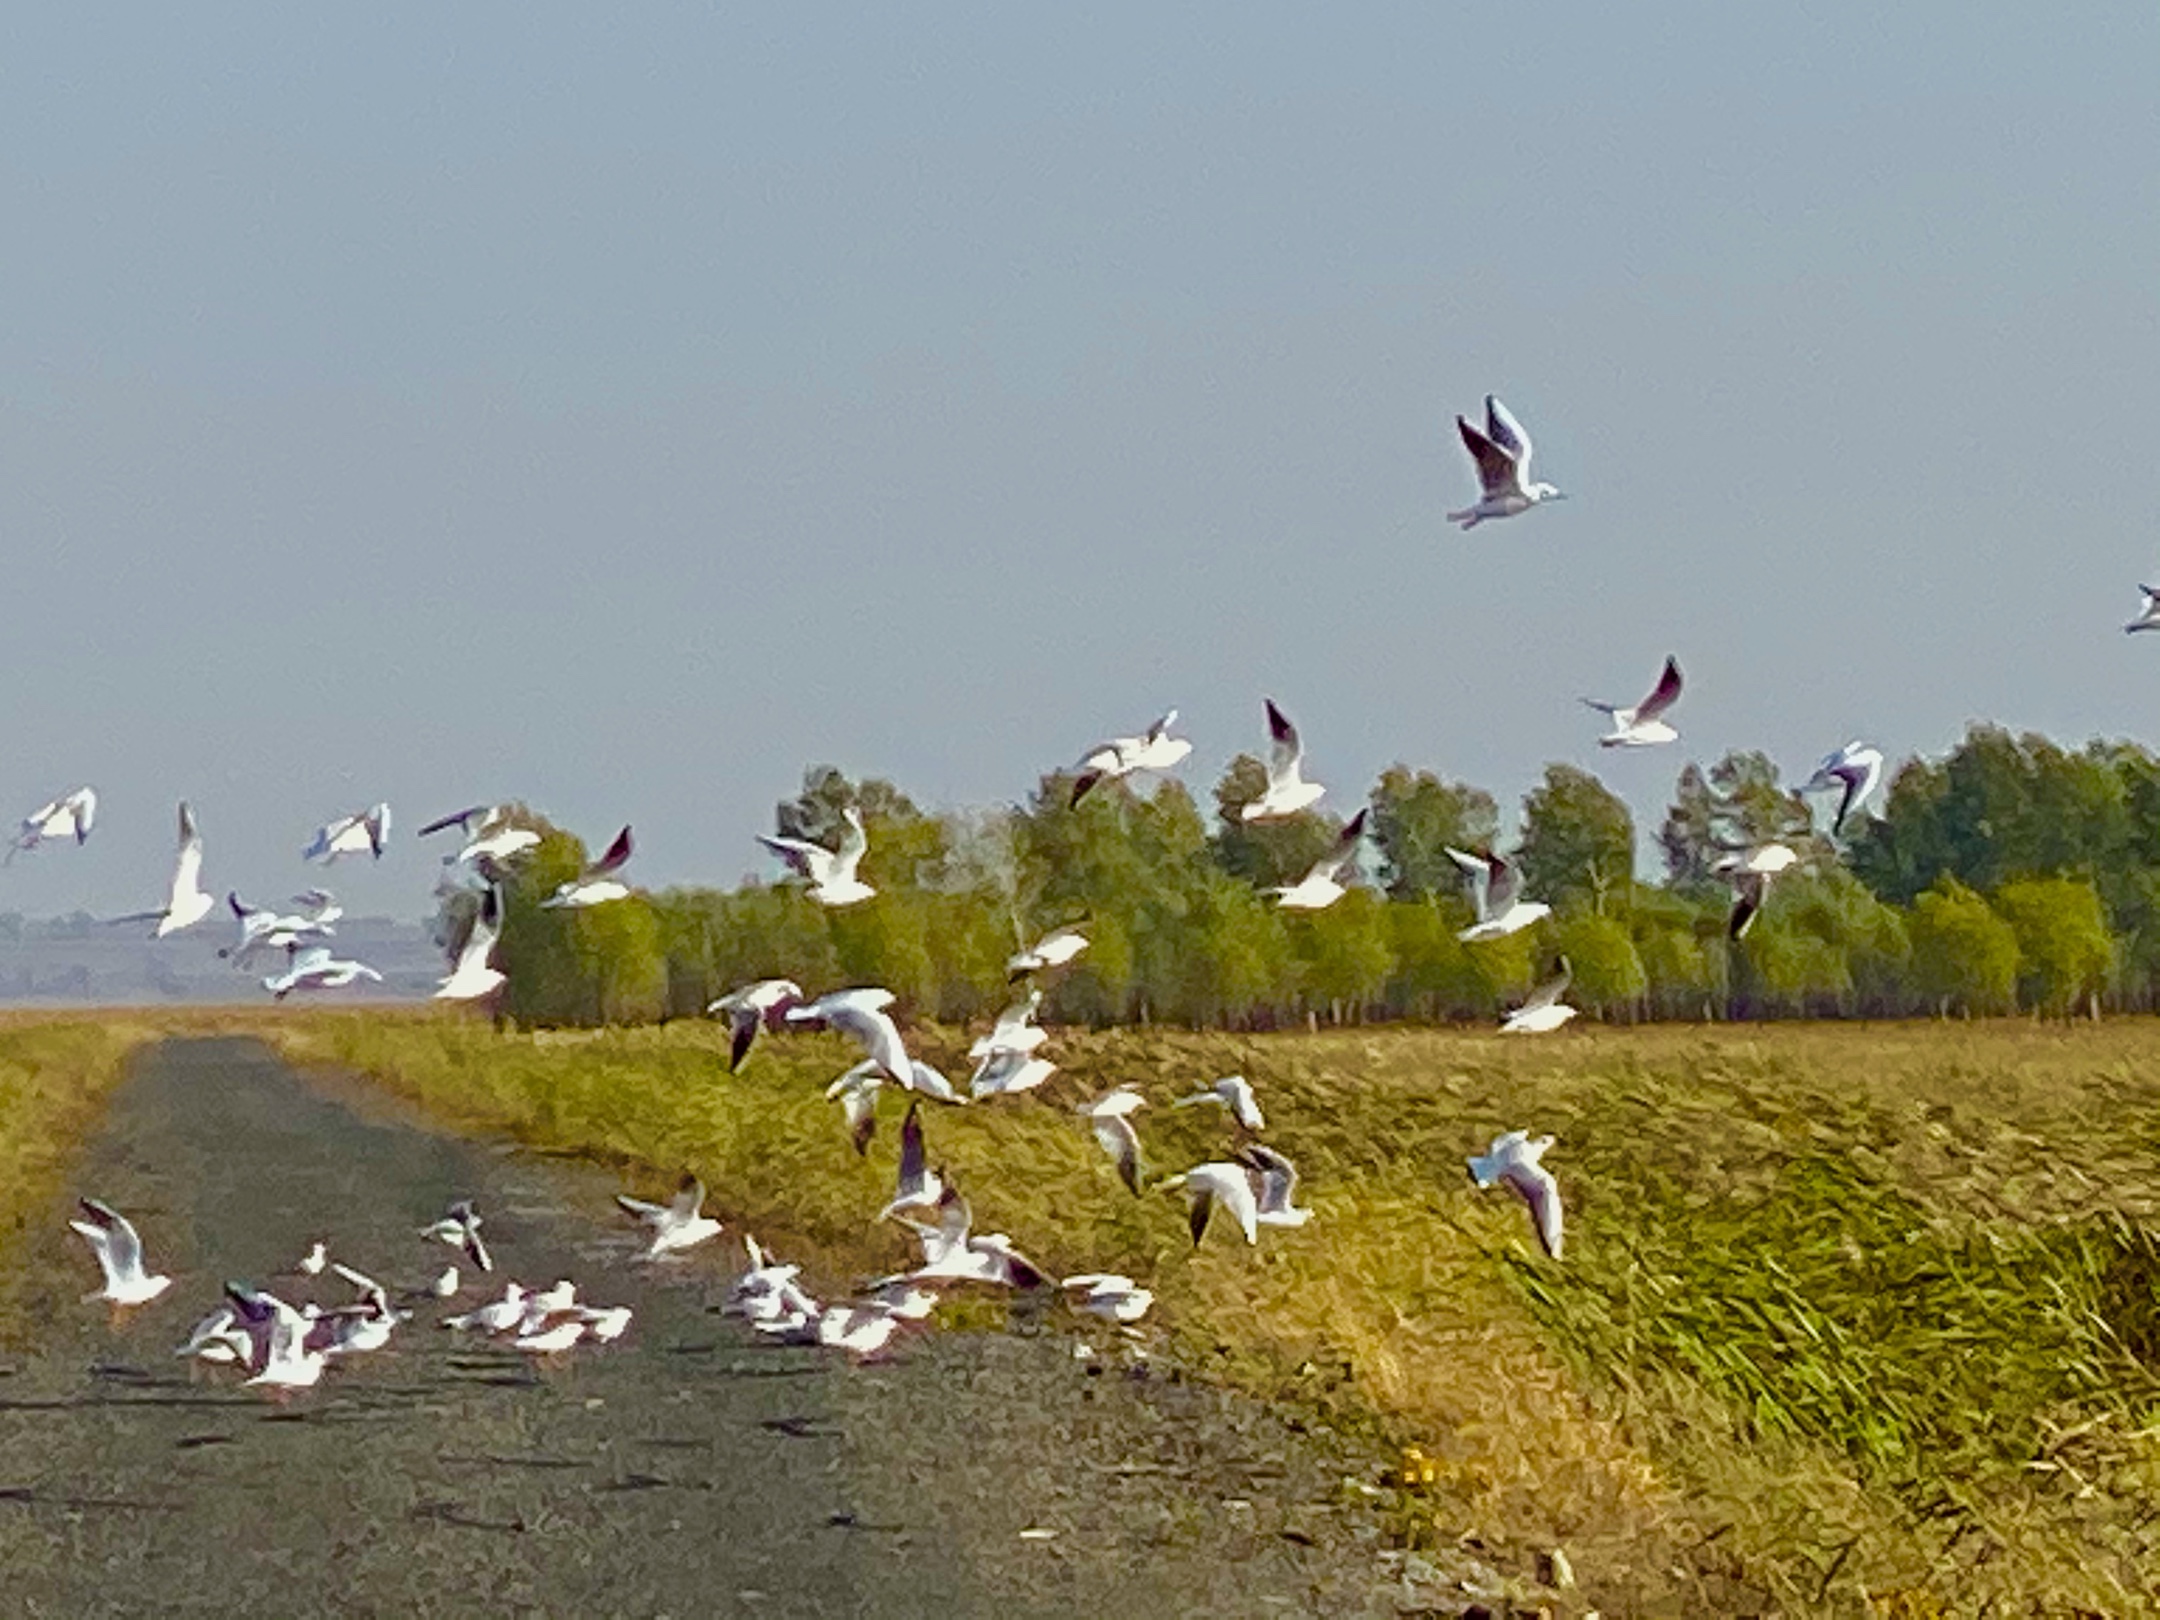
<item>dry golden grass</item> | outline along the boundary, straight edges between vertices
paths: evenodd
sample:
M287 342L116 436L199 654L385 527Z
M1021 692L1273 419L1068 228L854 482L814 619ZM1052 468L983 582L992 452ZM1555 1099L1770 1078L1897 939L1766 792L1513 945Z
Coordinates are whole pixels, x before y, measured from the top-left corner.
M2094 1027L2017 1024L1581 1030L1545 1042L1402 1030L1247 1038L1148 1031L1061 1035L1062 1075L1036 1097L928 1115L932 1153L967 1188L982 1227L1006 1230L1052 1270L1124 1269L1158 1291L1153 1329L1185 1362L1369 1436L1378 1456L1417 1448L1397 1478L1396 1518L1409 1539L1477 1538L1489 1557L1527 1573L1539 1551L1561 1545L1605 1613L2146 1613L2160 1606L2160 1320L2160 1081L2147 1072L2160 1035L2148 1021ZM514 1036L439 1014L316 1012L225 1016L216 1027L258 1029L299 1060L359 1069L446 1118L612 1163L651 1186L694 1167L733 1228L757 1231L836 1289L908 1261L899 1233L868 1224L890 1191L895 1102L867 1159L853 1154L821 1089L854 1055L831 1036L766 1043L734 1079L711 1026ZM1126 1080L1156 1103L1138 1121L1156 1174L1222 1155L1230 1140L1217 1110L1169 1110L1170 1098L1236 1069L1260 1086L1273 1142L1300 1162L1316 1221L1250 1249L1219 1232L1194 1252L1175 1195L1129 1196L1066 1104ZM1559 1136L1550 1160L1570 1198L1570 1252L1561 1266L1536 1254L1514 1201L1468 1187L1462 1157L1516 1124ZM921 1031L922 1055L956 1070L963 1039Z
M0 1335L16 1322L18 1269L7 1264L23 1246L27 1226L48 1219L53 1202L63 1189L77 1148L95 1128L107 1095L122 1076L128 1055L155 1031L148 1024L89 1016L58 1018L44 1014L11 1013L0 1018Z

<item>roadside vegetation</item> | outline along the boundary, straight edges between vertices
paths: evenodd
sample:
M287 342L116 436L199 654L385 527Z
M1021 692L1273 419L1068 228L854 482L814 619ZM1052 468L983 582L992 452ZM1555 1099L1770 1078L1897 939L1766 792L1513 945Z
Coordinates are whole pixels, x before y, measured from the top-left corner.
M129 1055L154 1031L151 1023L91 1016L56 1017L27 1013L0 1017L0 1337L14 1332L21 1309L21 1269L12 1263L24 1252L43 1244L42 1228L66 1185L76 1151L96 1127L107 1096L123 1075Z
M1794 1613L2150 1612L2160 1588L2160 1081L2149 1070L2152 1029L2141 1021L2069 1026L2003 1022L1572 1031L1542 1043L1412 1029L1253 1036L1157 1030L1060 1033L1061 1074L1039 1095L927 1115L931 1152L966 1188L982 1228L1003 1230L1052 1271L1122 1269L1159 1293L1147 1333L1177 1364L1293 1404L1403 1456L1396 1506L1406 1536L1446 1547L1468 1537L1530 1578L1540 1554L1562 1547L1605 1612ZM500 1033L470 1019L317 1012L264 1025L294 1058L356 1068L446 1117L606 1162L654 1187L688 1167L705 1177L733 1234L751 1230L838 1290L910 1261L899 1231L870 1223L890 1192L899 1108L891 1097L868 1157L856 1157L822 1089L855 1055L833 1036L767 1041L731 1079L721 1031L698 1022L583 1032ZM1151 1098L1139 1121L1153 1176L1221 1155L1231 1142L1216 1109L1171 1110L1172 1098L1232 1071L1259 1086L1272 1142L1299 1162L1315 1221L1251 1249L1219 1229L1194 1251L1174 1193L1127 1194L1069 1105L1125 1081ZM1570 1200L1567 1260L1545 1260L1512 1198L1469 1188L1462 1158L1514 1125L1558 1135L1549 1161ZM922 1056L957 1069L966 1037L931 1025L917 1031Z

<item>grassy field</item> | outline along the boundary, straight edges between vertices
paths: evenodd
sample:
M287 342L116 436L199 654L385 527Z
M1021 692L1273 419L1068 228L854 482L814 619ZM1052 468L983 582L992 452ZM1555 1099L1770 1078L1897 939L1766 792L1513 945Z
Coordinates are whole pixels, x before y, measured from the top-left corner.
M65 1185L76 1148L96 1127L106 1096L124 1074L127 1056L156 1031L147 1022L92 1016L60 1018L44 1014L0 1015L0 1335L5 1335L20 1313L11 1280L19 1274L5 1262L21 1247L28 1224L46 1220Z
M1064 1072L1037 1096L929 1115L931 1151L967 1189L979 1217L1055 1270L1122 1269L1158 1290L1154 1331L1211 1374L1321 1411L1409 1457L1400 1518L1412 1539L1472 1540L1520 1570L1561 1546L1606 1612L2137 1613L2160 1609L2160 1034L2149 1022L2092 1026L2010 1024L1586 1030L1543 1042L1397 1030L1247 1038L1136 1031L1059 1037ZM577 1035L508 1035L443 1017L314 1014L268 1026L293 1057L356 1067L448 1116L611 1162L651 1185L694 1167L730 1224L775 1242L835 1289L908 1260L900 1235L868 1220L890 1192L895 1104L867 1158L854 1155L821 1088L853 1055L832 1036L769 1043L731 1080L719 1030L695 1025ZM1258 1084L1275 1144L1299 1161L1316 1220L1302 1231L1268 1232L1258 1252L1217 1232L1195 1253L1174 1194L1128 1195L1066 1104L1129 1080L1156 1103L1138 1121L1156 1174L1183 1168L1230 1145L1218 1110L1169 1110L1171 1097L1234 1070ZM1559 1136L1549 1160L1571 1201L1567 1261L1546 1261L1513 1199L1469 1187L1463 1157L1517 1124ZM957 1072L963 1038L928 1030L922 1054Z

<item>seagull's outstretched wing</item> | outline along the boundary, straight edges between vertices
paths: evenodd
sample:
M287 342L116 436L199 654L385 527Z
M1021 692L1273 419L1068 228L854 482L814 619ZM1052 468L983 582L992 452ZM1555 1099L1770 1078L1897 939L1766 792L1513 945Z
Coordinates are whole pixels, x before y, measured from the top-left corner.
M624 825L601 858L586 869L586 878L597 878L610 875L620 870L631 857L633 850L631 826Z
M1271 739L1268 773L1271 781L1288 778L1299 771L1302 758L1301 739L1296 728L1270 698L1265 703Z
M1532 445L1530 438L1519 422L1495 395L1489 394L1485 397L1487 437L1511 459L1518 476L1527 469L1531 459Z
M1552 976L1534 986L1518 1010L1518 1014L1535 1012L1556 1005L1571 985L1572 971L1568 958L1563 955L1556 959Z
M1486 497L1502 495L1514 489L1518 481L1517 462L1504 447L1459 414L1456 419L1461 437L1476 465L1482 490Z
M1635 707L1634 716L1636 723L1646 722L1661 715L1677 701L1682 692L1683 678L1675 657L1668 655L1659 679L1652 691Z

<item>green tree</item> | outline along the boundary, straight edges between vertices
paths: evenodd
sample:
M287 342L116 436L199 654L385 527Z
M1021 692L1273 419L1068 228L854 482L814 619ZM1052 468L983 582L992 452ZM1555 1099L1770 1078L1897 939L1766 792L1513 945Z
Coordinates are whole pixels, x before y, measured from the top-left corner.
M1368 1006L1380 1000L1395 964L1385 903L1367 889L1354 889L1323 910L1300 913L1287 919L1285 925L1297 964L1299 982L1309 1005L1336 1023L1359 1018Z
M1574 1003L1602 1017L1633 1008L1648 990L1648 976L1626 924L1615 918L1585 912L1557 919L1550 927L1549 942L1553 952L1567 957L1573 973L1570 996Z
M2011 925L1991 909L1979 894L1947 875L1915 899L1907 926L1910 941L1913 981L1918 992L1943 1013L1955 1007L1972 1014L2005 1011L2014 1006L2020 960L2017 935Z
M1548 765L1542 783L1524 799L1522 840L1519 856L1528 896L1559 906L1564 903L1602 910L1608 896L1624 895L1632 885L1634 868L1634 825L1626 805L1592 775L1568 764Z
M2015 933L2021 969L2018 985L2027 1003L2040 1011L2067 1015L2081 1001L2096 1000L2114 962L2114 942L2097 892L2089 882L2061 879L2022 879L2005 884L1993 897L1993 906Z
M1388 893L1399 901L1424 895L1457 893L1461 883L1461 872L1446 852L1449 846L1465 850L1489 848L1497 836L1497 808L1490 794L1465 784L1444 782L1434 773L1396 764L1384 771L1372 793L1370 828L1384 861Z

